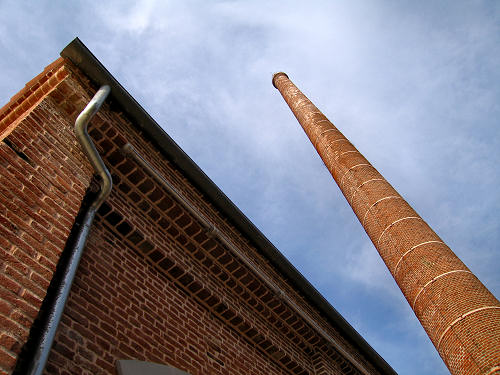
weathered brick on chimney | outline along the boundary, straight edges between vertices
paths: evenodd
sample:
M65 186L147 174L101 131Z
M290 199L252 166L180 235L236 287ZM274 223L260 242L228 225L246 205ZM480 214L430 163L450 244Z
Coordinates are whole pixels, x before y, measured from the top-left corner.
M445 363L454 375L491 374L499 372L500 354L500 303L471 272L427 224L382 176L291 81L285 73L276 73L273 78L273 84L280 92L316 149L393 276Z

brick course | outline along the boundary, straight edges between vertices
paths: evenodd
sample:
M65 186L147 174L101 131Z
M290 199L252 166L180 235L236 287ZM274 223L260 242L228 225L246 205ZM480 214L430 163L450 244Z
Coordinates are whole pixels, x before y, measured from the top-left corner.
M491 374L497 372L500 361L500 303L468 269L396 191L338 130L290 80L284 73L277 73L273 78L273 85L278 89L303 128L369 236L445 363L453 374Z

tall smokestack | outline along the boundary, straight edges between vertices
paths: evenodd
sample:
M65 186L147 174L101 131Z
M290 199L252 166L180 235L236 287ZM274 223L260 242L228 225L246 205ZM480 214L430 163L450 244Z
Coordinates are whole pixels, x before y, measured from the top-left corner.
M280 92L304 130L346 198L437 350L452 374L500 374L500 303L384 178L356 149L349 141L314 105L290 80L284 72L273 75L273 84Z

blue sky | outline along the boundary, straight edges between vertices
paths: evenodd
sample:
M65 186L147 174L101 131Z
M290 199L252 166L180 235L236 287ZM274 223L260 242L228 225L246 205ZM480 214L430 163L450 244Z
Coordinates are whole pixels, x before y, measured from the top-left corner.
M499 87L500 3L495 1L286 1L103 1L99 3L50 1L25 2L4 0L0 4L0 100L2 105L55 58L76 35L206 173L364 337L400 374L447 374L447 370L342 195L279 94L271 84L272 73L283 70L380 171L496 296L500 295L498 244L500 240L500 174Z

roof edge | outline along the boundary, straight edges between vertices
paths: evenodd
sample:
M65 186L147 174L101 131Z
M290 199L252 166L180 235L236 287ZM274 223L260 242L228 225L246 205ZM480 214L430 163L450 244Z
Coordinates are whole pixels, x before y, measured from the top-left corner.
M94 83L100 86L108 84L111 88L110 98L118 104L126 115L131 119L133 124L139 127L169 160L173 161L190 180L198 188L209 198L218 210L227 215L238 230L249 238L254 244L271 262L274 266L288 278L291 282L328 320L333 326L337 328L356 345L378 370L385 374L398 375L392 368L343 317L309 282L262 233L217 186L125 89L81 41L78 36L64 48L60 54L63 58L68 59L88 76Z

